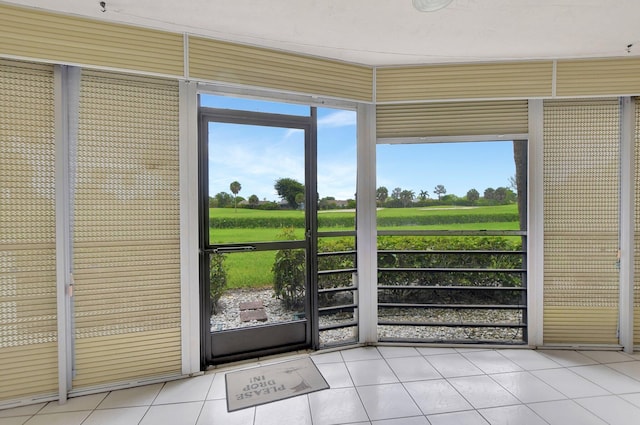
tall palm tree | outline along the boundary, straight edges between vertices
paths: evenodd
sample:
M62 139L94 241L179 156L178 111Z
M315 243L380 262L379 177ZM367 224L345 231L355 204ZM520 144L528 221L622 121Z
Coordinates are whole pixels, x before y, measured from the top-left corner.
M237 181L233 181L230 185L230 189L234 196L234 211L238 212L237 211L237 202L236 204L237 195L241 189L241 184Z
M403 207L406 207L410 205L413 201L415 197L415 192L411 190L403 190L400 195L400 198L402 202Z

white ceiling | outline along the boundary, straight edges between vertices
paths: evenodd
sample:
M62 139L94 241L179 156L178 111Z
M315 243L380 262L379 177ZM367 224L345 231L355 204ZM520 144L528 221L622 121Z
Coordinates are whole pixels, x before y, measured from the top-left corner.
M374 66L431 63L625 56L640 56L640 0L455 0L445 9L435 12L417 12L409 0L106 0L106 11L102 13L99 0L14 0L5 2L105 20L210 37Z

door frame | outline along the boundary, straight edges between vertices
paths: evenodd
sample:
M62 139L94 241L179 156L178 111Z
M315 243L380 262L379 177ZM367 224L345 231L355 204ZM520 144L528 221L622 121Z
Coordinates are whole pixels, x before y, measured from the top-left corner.
M290 115L204 107L198 106L198 184L200 293L201 364L205 369L207 365L240 360L302 349L317 349L319 345L317 294L317 166L317 115L315 107L310 107L310 114L306 116ZM241 248L245 246L259 246L259 250L271 250L281 248L306 249L306 289L307 293L305 309L307 316L304 321L271 325L260 325L247 328L215 332L215 336L210 330L210 313L211 309L207 258L214 248L209 239L208 212L209 187L208 176L208 122L213 122L283 128L298 129L305 131L305 239L296 241L280 241L255 243L220 244L227 248ZM216 348L224 345L222 351Z

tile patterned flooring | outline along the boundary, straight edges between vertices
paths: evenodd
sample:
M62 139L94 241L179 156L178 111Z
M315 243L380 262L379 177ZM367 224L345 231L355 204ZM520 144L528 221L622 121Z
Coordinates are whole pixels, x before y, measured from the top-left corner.
M0 425L327 425L349 424L354 425L574 425L640 425L640 354L600 351L563 351L515 349L468 349L378 346L314 353L311 357L330 384L330 389L231 413L226 410L224 374L234 368L251 367L251 363L212 370L201 376L177 381L74 398L63 405L51 402L0 411ZM295 354L261 361L265 363L307 355Z

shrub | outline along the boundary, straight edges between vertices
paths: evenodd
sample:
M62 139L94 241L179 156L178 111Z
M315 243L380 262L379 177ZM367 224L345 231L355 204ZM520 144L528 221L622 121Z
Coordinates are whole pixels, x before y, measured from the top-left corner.
M355 238L351 237L343 238L319 239L318 244L318 253L326 252L341 253L336 255L324 256L319 255L317 262L319 272L320 271L350 269L354 268L356 264ZM327 274L318 276L318 284L320 289L347 287L352 285L352 275L350 271L349 273L343 273Z
M299 217L280 217L277 216L273 217L222 217L220 218L212 217L209 222L211 228L225 229L236 228L272 228L291 227L304 228L305 224L305 220L303 216Z
M450 286L512 288L518 288L524 284L521 274L500 270L523 269L523 256L518 252L521 248L521 243L513 238L497 237L379 237L378 242L379 249L392 251L399 250L408 252L378 252L378 264L379 268L404 269L404 271L378 271L378 282L383 285L428 286ZM517 304L521 293L517 291L452 291L398 289L388 289L379 291L380 302L398 302L449 303L467 301L471 304L481 303L494 304ZM454 272L441 269L476 269L477 270ZM423 270L419 269L440 269L440 271ZM488 253L482 251L507 251ZM468 252L446 252L450 250Z
M213 315L219 313L219 308L218 301L226 289L227 285L227 275L224 266L224 262L225 258L223 254L214 253L210 255L210 265L209 269L210 287L210 295L212 311Z
M467 223L492 222L518 222L519 218L518 213L510 213L472 214L440 215L424 215L377 217L377 227L396 227L424 225L441 225ZM209 223L211 228L227 229L232 228L277 228L288 227L305 228L305 217L272 216L274 217L211 217ZM323 214L318 216L318 224L319 228L342 227L355 227L355 215L331 214ZM259 209L268 209L272 207L260 205Z
M516 222L520 219L517 213L494 213L492 214L484 214L480 215L476 214L437 215L429 215L378 217L377 222L378 227L395 227L425 225L440 225L466 223L495 222Z
M302 249L284 249L277 251L272 270L274 274L274 296L282 301L285 307L292 310L296 309L304 305L306 292L305 267L305 251ZM280 235L280 239L291 240L295 240L295 233L293 228L284 228Z

